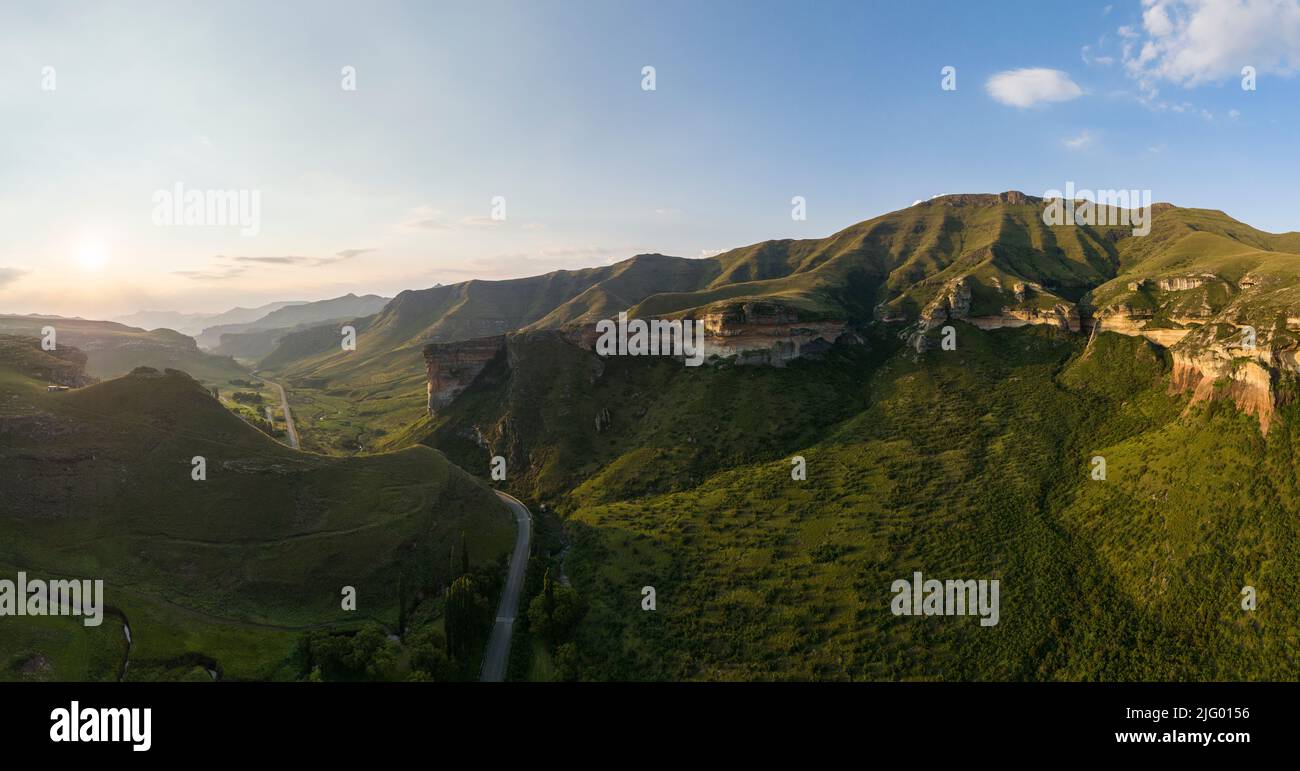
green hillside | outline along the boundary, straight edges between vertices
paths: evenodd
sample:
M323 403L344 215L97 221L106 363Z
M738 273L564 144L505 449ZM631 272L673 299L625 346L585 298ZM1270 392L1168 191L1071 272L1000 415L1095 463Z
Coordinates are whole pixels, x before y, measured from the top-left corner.
M510 488L560 514L572 545L561 568L590 607L575 636L583 679L1288 679L1297 675L1295 634L1300 615L1283 597L1300 578L1291 442L1297 421L1263 441L1253 420L1218 402L1184 414L1185 399L1167 394L1168 363L1144 340L1105 333L1091 341L1035 329L984 332L962 325L958 352L931 351L918 359L887 339L873 340L873 354L847 347L824 360L777 368L688 369L662 362L612 361L594 382L543 337L516 341L517 370L485 377L442 416L428 440L469 469L486 469L488 453L510 458ZM968 618L914 620L890 614L890 583L917 570L936 577L999 578L1002 583L1001 622L988 630ZM1243 613L1239 593L1247 583L1260 588L1260 610ZM1088 460L1098 453L1108 458L1108 480L1091 481ZM660 606L652 614L639 608L641 586L656 586ZM483 428L487 449L461 439L468 424ZM808 481L791 480L791 457L806 458ZM608 407L611 427L597 431L594 414ZM1268 469L1242 478L1240 469Z
M241 356L245 358L260 358L273 350L275 340L293 330L330 322L340 322L373 314L383 308L390 298L373 295L358 296L350 293L343 296L319 301L289 304L275 309L263 316L248 322L207 325L195 339L199 346L220 355ZM227 341L229 337L246 336L277 331L279 335L251 351L235 342ZM261 336L253 336L254 340L262 340Z
M718 273L702 288L649 294L632 312L667 316L746 298L784 303L809 315L848 319L862 342L841 341L827 356L778 369L721 365L690 370L672 361L596 357L543 330L511 335L508 357L492 363L459 398L422 423L428 442L474 473L485 474L493 454L507 458L509 489L541 506L563 526L563 543L552 541L542 563L572 583L587 613L567 638L542 635L521 675L591 679L844 679L1149 680L1294 679L1300 614L1286 601L1300 580L1294 450L1300 418L1294 399L1300 316L1300 261L1295 234L1268 235L1216 212L1158 205L1148 236L1121 226L1048 227L1039 200L1004 195L944 197L847 228L825 239L765 242L717 256ZM1138 329L1193 331L1177 345L1113 333L1071 334L1053 326L983 331L956 319L958 350L905 346L898 324L914 321L958 277L969 283L971 318L1066 304L1087 320L1094 314L1132 318ZM890 613L891 583L916 571L935 578L1000 579L1002 620L988 629L969 618L913 619ZM1222 379L1207 402L1170 391L1175 354L1265 362L1273 428L1232 405L1234 385ZM1258 327L1261 353L1232 347L1238 324ZM658 610L640 609L643 586L656 587ZM795 455L807 461L807 482L790 478ZM1090 477L1093 456L1106 459L1106 479ZM1242 609L1242 591L1255 589L1258 608Z
M185 372L140 369L126 376L60 393L46 393L43 382L28 375L60 361L46 353L0 346L0 431L0 479L8 480L0 500L0 573L102 578L107 584L106 601L128 616L135 642L130 669L133 678L171 677L185 661L214 660L228 679L294 677L289 662L305 628L354 628L366 619L397 625L401 592L409 609L418 594L450 582L452 568L446 557L463 537L475 563L494 563L513 543L513 524L493 493L432 450L420 447L358 458L332 458L291 451L236 417ZM27 630L8 618L3 651L23 651L23 661L0 662L0 678L19 677L38 654L55 679L112 679L117 671L88 670L86 635L98 646L103 635L51 623ZM344 612L339 601L345 585L357 589L358 611ZM206 481L192 479L192 458L206 458Z
M1216 211L1155 205L1150 235L1134 236L1132 226L1117 224L1050 226L1044 224L1042 200L1015 192L943 196L855 224L822 239L765 241L700 260L643 254L610 266L504 281L474 281L401 293L378 314L353 321L358 333L357 351L342 351L338 329L326 326L284 334L259 366L287 382L293 403L302 405L311 419L303 422L303 442L315 451L344 453L404 446L412 437L407 428L423 418L423 345L521 331L540 331L593 322L627 309L633 317L693 315L741 302L761 300L805 319L838 319L861 325L880 320L910 324L959 279L971 290L967 316L1055 314L1062 309L1083 318L1120 310L1139 313L1149 328L1185 328L1187 313L1249 317L1264 330L1274 327L1278 311L1299 297L1300 256L1286 250L1300 245L1300 234L1266 234ZM1220 277L1196 291L1157 292L1158 281L1208 271ZM1245 276L1258 283L1242 303L1232 303ZM1100 213L1118 223L1119 210L1102 207Z
M292 401L311 419L303 421L301 432L306 447L323 453L391 448L424 413L425 367L421 349L427 342L471 339L526 328L547 328L590 321L632 306L654 291L703 285L717 269L711 262L656 255L639 255L612 266L575 271L559 271L541 276L505 281L476 281L400 293L380 313L351 322L358 332L357 351L342 351L339 328L322 326L286 334L258 366L285 380Z
M44 327L54 327L56 345L80 348L87 356L86 370L92 377L109 378L121 376L141 365L161 369L178 369L209 385L245 375L248 371L229 357L211 355L200 351L193 339L169 329L148 331L112 322L54 317L0 315L0 334L40 338Z
M302 662L293 658L308 629L355 631L358 621L338 610L338 587L350 584L374 602L362 615L391 627L411 604L398 597L427 598L453 575L448 556L463 531L474 563L493 565L514 530L484 482L494 455L507 460L504 487L535 506L538 556L530 569L528 601L538 596L547 570L561 587L552 600L527 608L518 628L512 677L608 680L1219 680L1296 678L1300 613L1287 601L1300 581L1299 483L1293 446L1300 439L1300 234L1267 234L1213 210L1156 206L1149 234L1136 236L1129 225L1046 226L1042 200L1019 194L947 195L813 239L759 242L702 260L643 254L606 267L402 292L378 312L347 322L357 330L357 350L342 350L339 323L287 331L258 363L258 373L286 385L306 453L292 452L237 417L194 379L177 371L141 370L91 386L75 350L45 354L32 338L0 338L0 472L25 483L0 498L0 568L104 577L137 636L131 677L193 676L194 662L219 661L226 677L303 677ZM797 317L844 323L848 332L823 354L781 367L596 356L573 345L563 332L628 309L633 316L695 316L758 299ZM2 672L15 679L112 678L120 640L53 623L0 631L0 645L20 651ZM913 618L893 615L891 582L922 572L927 578L999 580L1000 623L989 628L969 617ZM449 405L427 415L424 346L506 333L506 355L497 355ZM115 326L89 328L85 362L119 369L129 359L172 347L226 390L239 378L162 329L157 334ZM192 482L188 463L195 454L209 459L207 482ZM415 600L431 640L440 622L427 601ZM939 348L940 323L957 331L956 350ZM641 610L642 587L655 587L656 611ZM1237 343L1248 324L1258 333L1258 346ZM1259 606L1242 609L1243 587L1253 587ZM1105 458L1105 479L1093 479L1092 458Z

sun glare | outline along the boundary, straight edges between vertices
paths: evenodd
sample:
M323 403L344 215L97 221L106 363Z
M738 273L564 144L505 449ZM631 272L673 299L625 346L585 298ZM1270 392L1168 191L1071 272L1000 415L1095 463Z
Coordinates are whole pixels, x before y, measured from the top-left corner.
M86 271L98 271L107 264L109 257L108 251L104 244L94 239L83 240L77 247L76 260L79 267Z

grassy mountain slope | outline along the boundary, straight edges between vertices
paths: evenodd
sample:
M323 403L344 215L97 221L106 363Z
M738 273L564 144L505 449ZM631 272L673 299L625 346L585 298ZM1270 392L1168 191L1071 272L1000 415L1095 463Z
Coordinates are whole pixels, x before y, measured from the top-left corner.
M1154 326L1181 326L1168 320L1186 309L1227 308L1228 295L1212 287L1175 297L1153 296L1149 286L1135 292L1127 287L1135 280L1185 275L1193 264L1236 283L1242 276L1277 277L1289 291L1300 259L1285 250L1300 244L1297 234L1267 234L1214 211L1156 205L1150 235L1134 236L1132 224L1049 226L1043 222L1044 201L1015 192L944 196L859 223L821 239L766 241L698 260L644 254L610 266L504 281L475 281L401 293L380 313L357 321L358 351L341 351L337 330L318 328L285 334L260 366L286 379L296 399L305 403L315 417L304 432L309 446L324 451L388 448L410 436L402 429L421 419L420 396L424 386L420 348L427 342L460 340L521 330L536 331L592 322L627 310L634 316L675 316L747 301L774 303L805 319L832 318L855 322L916 320L960 278L970 290L968 316L1055 314L1063 308L1075 316L1114 308L1156 308ZM1282 293L1263 305L1275 309L1293 299ZM1119 210L1102 208L1109 222L1119 222Z
M654 255L639 255L616 265L577 271L560 271L532 278L502 281L473 281L398 294L380 313L353 322L358 332L357 351L342 351L338 329L321 327L286 334L258 366L283 378L291 390L291 401L302 404L313 420L305 422L303 438L312 449L337 452L392 447L390 436L419 420L424 410L425 371L421 348L428 342L470 339L526 328L541 328L586 321L630 307L651 292L674 287L694 287L708 280L715 267L709 262Z
M1092 342L1033 329L984 332L961 324L959 351L914 355L878 338L874 355L847 349L782 370L755 368L691 369L665 364L611 359L598 375L587 362L562 361L546 340L520 341L515 375L488 373L442 415L429 440L471 470L485 469L488 453L510 458L509 486L565 516L573 544L562 566L591 607L576 636L583 677L649 679L1165 679L1291 678L1298 671L1294 635L1300 615L1279 597L1299 579L1291 433L1262 440L1252 420L1220 404L1192 408L1167 392L1168 360L1143 339L1101 333ZM914 619L890 614L890 583L917 570L933 578L998 578L1002 581L1001 621L986 629L971 617ZM1267 589L1267 600L1253 613L1242 612L1239 592L1246 583ZM1099 453L1108 459L1109 479L1093 482L1088 460ZM657 587L658 611L640 610L642 586ZM808 481L791 479L792 456L807 459ZM611 427L598 432L593 413L609 406Z
M0 315L0 334L19 335L35 338L41 337L43 327L50 326L56 330L56 345L74 347L86 352L87 372L96 378L109 378L121 376L140 366L179 369L208 384L214 384L245 375L248 371L229 357L215 356L200 351L193 339L169 329L158 329L150 332L112 322L68 318Z
M105 579L107 601L128 615L136 643L131 670L137 678L165 673L190 657L213 658L230 678L277 678L303 628L354 624L365 618L396 623L399 574L409 587L408 602L420 588L448 582L451 569L447 557L463 533L475 562L491 562L510 548L514 527L492 492L426 447L358 458L331 458L291 451L235 417L186 373L145 370L65 393L45 393L43 383L28 377L44 352L0 358L0 479L6 480L0 500L0 572ZM23 645L5 649L38 650L63 677L85 672L86 662L72 655L83 648L64 638L51 638L49 651L39 647L39 629ZM340 608L341 589L356 587L359 609L354 615ZM207 480L191 479L193 457L206 458Z

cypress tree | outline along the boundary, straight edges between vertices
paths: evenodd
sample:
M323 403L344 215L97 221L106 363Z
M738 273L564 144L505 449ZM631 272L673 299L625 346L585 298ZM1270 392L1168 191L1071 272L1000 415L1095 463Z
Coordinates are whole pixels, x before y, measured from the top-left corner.
M403 575L399 572L398 585L399 615L398 620L398 629L397 634L404 637L406 625L406 601L404 588Z
M554 588L549 568L544 572L543 583L544 606L548 623L548 626L553 620L555 603L554 598Z

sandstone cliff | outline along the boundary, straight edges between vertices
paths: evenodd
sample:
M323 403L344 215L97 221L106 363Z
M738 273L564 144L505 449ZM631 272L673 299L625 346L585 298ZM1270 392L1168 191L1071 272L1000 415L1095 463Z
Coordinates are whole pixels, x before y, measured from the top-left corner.
M735 358L736 363L781 366L797 358L820 355L849 330L844 321L800 321L794 311L779 304L767 302L745 302L706 312L700 318L705 328L704 345L706 357Z
M475 380L479 373L505 348L506 340L504 334L455 342L433 343L426 345L423 350L428 380L428 409L431 415L448 404Z
M1143 337L1171 351L1173 366L1170 387L1173 392L1190 394L1190 404L1216 399L1231 399L1240 410L1258 418L1261 431L1266 434L1276 419L1277 381L1281 376L1300 372L1296 362L1298 342L1290 323L1292 313L1287 309L1293 300L1264 278L1248 274L1235 282L1210 272L1127 281L1125 294L1102 294L1106 301L1084 321L1084 328Z

